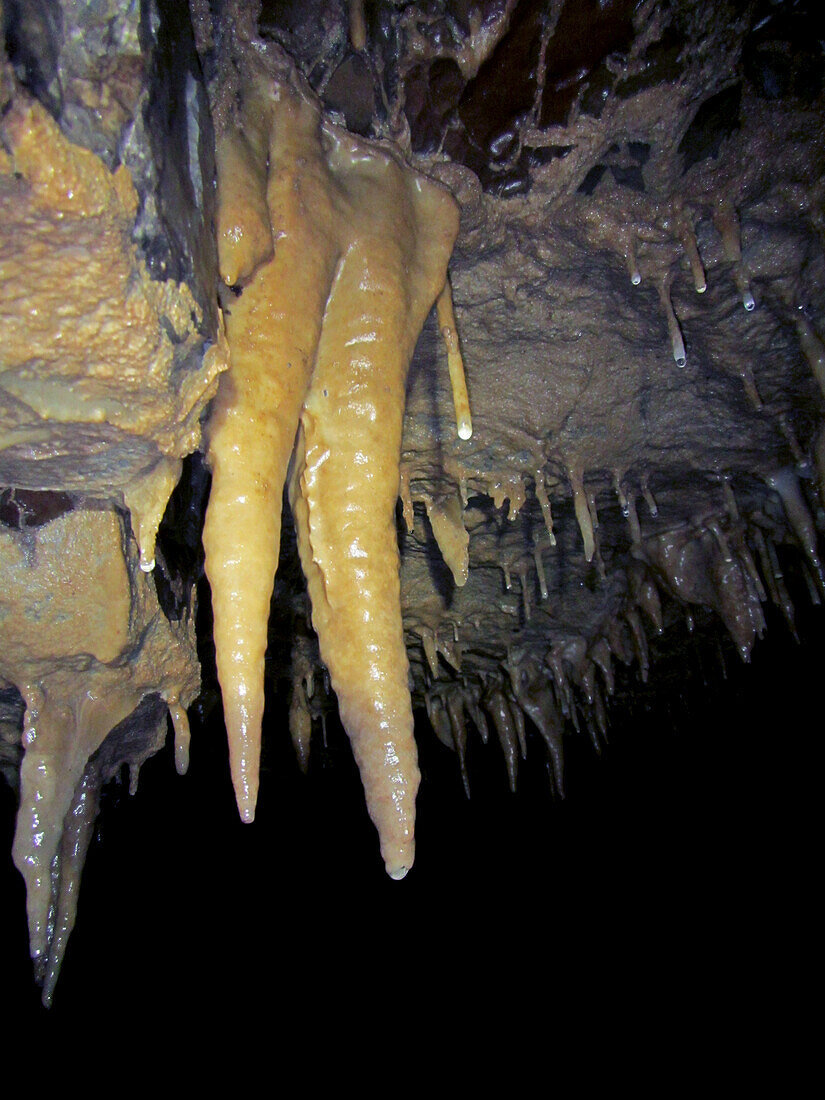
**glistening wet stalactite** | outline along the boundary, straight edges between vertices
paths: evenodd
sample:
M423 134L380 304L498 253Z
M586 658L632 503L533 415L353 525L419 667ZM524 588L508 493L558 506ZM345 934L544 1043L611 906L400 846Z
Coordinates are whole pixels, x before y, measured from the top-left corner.
M61 190L77 168L128 200L113 223L147 297L163 350L148 375L170 374L173 402L136 422L99 353L61 389L74 329L54 327L59 309L23 323L19 302L37 303L20 274L20 218L6 217L5 322L1 522L16 576L62 528L105 515L123 535L131 599L153 583L171 636L184 629L202 564L199 528L208 492L200 432L218 375L231 379L216 303L215 239L209 234L213 143L206 88L239 104L237 43L284 58L330 136L348 126L365 158L384 156L452 191L462 215L451 267L453 315L443 307L426 321L409 369L399 482L400 608L422 773L416 869L401 889L373 882L375 847L336 710L324 659L303 585L287 510L264 662L268 695L261 810L249 840L217 810L228 800L221 707L212 663L208 586L199 581L202 694L193 711L188 778L184 706L170 682L140 683L143 703L86 767L96 787L125 760L134 779L171 709L177 742L142 769L186 785L157 825L180 906L174 928L197 928L193 881L232 881L223 913L236 942L255 943L276 880L300 891L299 924L314 947L329 942L321 911L330 907L377 973L383 930L413 941L435 896L451 930L468 926L468 898L506 927L516 913L542 911L538 885L556 884L553 931L573 943L593 912L657 913L659 930L723 899L732 914L756 891L756 851L791 898L799 896L772 855L768 821L792 838L805 801L777 820L785 756L797 752L786 718L818 659L822 508L822 89L814 14L801 4L729 6L556 3L283 5L207 4L147 4L152 16L109 35L102 84L95 23L56 29L10 0L2 10L10 64L3 69L5 210L34 191L63 216ZM4 650L3 723L3 768L14 784L20 765L24 696L30 742L45 671L24 684L15 645ZM241 316L251 271L226 271L226 304ZM466 372L472 435L453 400L457 349ZM103 845L91 844L90 868L114 827L115 792L103 789ZM66 843L88 831L80 785ZM605 786L623 758L635 761L621 794ZM239 839L224 867L211 828ZM32 95L60 122L68 147L37 114ZM180 469L184 472L153 550L153 534ZM104 111L95 97L110 79L119 92ZM374 918L341 917L343 896ZM189 51L187 64L169 66L168 45ZM11 607L5 637L18 638L22 618ZM64 284L47 264L37 291ZM207 938L190 931L193 956L208 952ZM43 28L57 36L49 53L37 52ZM47 389L41 359L57 366Z

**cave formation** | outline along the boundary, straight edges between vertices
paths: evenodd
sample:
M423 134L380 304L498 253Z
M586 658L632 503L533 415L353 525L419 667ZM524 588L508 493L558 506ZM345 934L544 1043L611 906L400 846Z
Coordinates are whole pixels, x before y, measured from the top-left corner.
M308 951L324 954L319 906L369 908L373 927L411 938L422 921L464 925L489 871L488 909L529 907L533 880L558 887L562 928L597 898L590 879L602 878L623 907L653 895L647 872L623 863L622 845L661 831L650 857L675 907L678 857L704 842L739 865L740 887L753 860L723 823L766 808L726 784L769 788L784 771L776 725L788 725L787 759L802 753L791 712L818 663L825 489L825 246L822 35L813 3L552 0L314 1L144 0L140 5L3 0L0 142L0 752L8 833L3 951L31 986L26 940L46 1000L76 1004L124 936L172 959L189 935L198 959L223 923L236 951L215 951L227 971L238 953L261 952L268 912L285 907ZM766 819L748 826L749 843L769 849ZM640 806L626 787L633 770L650 785ZM718 869L704 872L730 901L736 891ZM347 914L341 926L363 948L363 924ZM191 928L211 903L219 915L203 934ZM469 419L461 409L461 365L469 395Z

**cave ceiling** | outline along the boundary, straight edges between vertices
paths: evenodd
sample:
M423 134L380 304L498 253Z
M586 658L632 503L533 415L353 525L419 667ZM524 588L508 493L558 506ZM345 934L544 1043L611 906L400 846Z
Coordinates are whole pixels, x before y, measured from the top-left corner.
M226 714L233 784L242 818L254 818L258 779L254 692L267 692L263 737L290 741L311 780L338 714L352 743L388 872L401 878L412 864L412 806L418 781L412 730L447 749L458 799L473 788L472 742L499 742L506 785L515 790L527 751L546 763L547 798L565 793L563 746L573 736L602 751L610 731L648 695L677 706L696 652L749 664L769 626L793 639L825 588L819 545L825 487L825 166L822 35L815 3L594 0L435 0L428 2L145 0L140 4L3 0L0 149L0 765L19 801L13 858L26 883L30 949L48 1001L75 917L76 890L105 783L128 768L134 789L142 764L163 746L170 716L177 770L187 771L190 733ZM373 342L378 351L345 361L342 348Z

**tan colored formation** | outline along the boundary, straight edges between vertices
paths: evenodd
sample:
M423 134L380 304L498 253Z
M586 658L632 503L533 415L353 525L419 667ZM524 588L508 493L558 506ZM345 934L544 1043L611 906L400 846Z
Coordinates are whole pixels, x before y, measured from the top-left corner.
M20 799L12 857L26 882L30 946L48 1001L71 927L82 860L73 866L71 820L83 808L90 792L82 785L87 764L110 732L133 713L146 696L160 694L177 720L176 754L179 770L186 769L188 729L185 711L201 689L192 620L170 623L159 608L154 585L137 566L135 544L128 545L122 522L114 511L75 509L39 528L17 531L0 526L0 571L4 579L0 601L0 681L16 684L26 702ZM163 711L157 740L162 744L167 729ZM160 746L146 745L146 757Z
M267 620L279 545L282 492L287 483L323 661L329 668L390 875L401 877L413 862L413 804L418 780L399 592L394 503L399 492L408 533L415 533L414 503L423 504L431 532L460 596L472 588L478 543L465 522L469 493L489 495L504 529L524 511L539 531L499 554L506 590L519 589L499 607L518 622L513 639L540 635L543 614L555 614L553 507L565 508L571 495L585 560L604 576L596 495L607 486L605 470L577 450L528 454L517 469L465 468L440 480L399 467L405 376L416 337L434 300L447 352L459 439L473 434L447 267L457 228L457 212L448 194L384 150L353 138L326 120L289 65L270 72L261 64L248 76L234 113L218 118L219 250L233 368L222 379L206 441L214 480L205 541L233 778L241 816L251 821L257 797ZM69 146L43 110L31 103L6 115L0 165L0 199L30 202L25 228L8 231L0 257L8 371L3 380L18 419L3 424L5 456L90 425L139 444L125 478L92 486L103 495L34 531L0 532L0 568L10 583L0 602L0 677L18 685L26 705L25 754L15 856L27 883L33 950L52 983L73 917L75 853L94 816L84 768L109 731L151 693L162 694L174 722L176 768L185 772L188 760L187 706L198 686L190 622L173 628L159 612L151 584L155 534L184 455L199 445L199 419L221 366L219 346L177 392L172 385L174 359L165 334L193 347L193 303L185 287L150 282L129 243L136 199L126 172L111 174L92 155ZM738 507L729 479L707 493L708 511L683 523L648 524L659 510L645 477L615 470L615 490L631 543L626 592L586 639L557 618L543 664L528 645L513 644L482 676L468 650L481 628L456 608L407 619L424 652L423 695L438 739L456 749L466 790L467 718L487 740L489 722L500 742L512 788L526 750L526 716L546 741L557 791L563 790L563 722L585 723L597 748L607 731L606 698L614 692L614 658L649 675L648 631L663 631L662 596L719 613L744 660L765 627L762 604L771 599L794 630L794 613L773 540L777 527ZM709 287L696 233L703 218L679 198L659 205L653 227L632 223L608 234L635 287L650 280L658 292L674 362L686 366L691 332L674 279L686 260L696 294ZM763 476L805 556L812 584L825 587L815 526L795 471L782 467ZM293 648L290 729L300 763L306 767L313 714L314 646L298 637ZM710 209L728 271L747 312L755 308L735 205L725 192ZM825 354L820 336L791 294L783 303L816 381L825 393ZM85 303L78 327L55 332L52 306L62 296ZM350 42L360 51L366 43L363 3L350 3ZM754 411L764 408L750 366L738 368ZM13 290L23 285L33 314L23 324ZM805 455L780 415L780 427L798 464ZM112 497L129 509L137 550L124 521L111 507ZM815 456L825 484L825 431ZM109 347L125 317L131 336ZM77 488L89 488L88 471L71 472ZM69 603L45 598L56 583ZM35 248L20 248L21 235L31 231Z
M139 201L128 171L122 166L112 173L93 152L70 143L41 104L18 91L0 125L0 233L0 318L3 328L0 481L27 488L57 488L120 501L131 508L144 569L151 569L157 527L180 471L180 460L201 445L200 419L217 386L217 374L225 367L225 349L220 332L197 369L180 370L181 364L196 359L203 344L200 311L187 285L152 280L131 238Z
M358 765L388 874L402 878L414 860L414 800L419 780L401 615L395 516L407 369L423 322L442 289L458 225L458 209L446 190L408 169L392 154L362 142L326 122L289 67L278 73L255 72L244 90L240 135L232 118L219 136L219 254L223 279L241 292L228 302L226 324L232 364L220 387L208 432L207 458L214 475L204 537L206 568L213 595L214 634L236 796L242 819L252 821L257 796L268 610L278 555L282 493L290 460L289 494L312 605L312 620Z
M0 524L0 687L16 686L25 704L20 794L12 856L26 883L30 946L45 1003L49 1003L75 916L80 875L95 818L99 786L111 775L90 762L112 732L144 705L141 718L133 719L136 748L127 750L134 789L140 764L166 740L167 711L173 717L177 770L187 769L189 732L186 709L201 689L191 609L171 623L160 609L153 579L156 533L185 456L200 445L200 419L225 364L220 335L204 356L199 310L187 286L151 280L131 238L138 198L126 168L111 172L94 153L69 143L43 107L15 88L0 125L0 316L3 328L0 416L0 477L7 483L34 490L34 498L51 502L39 518L20 503L18 527ZM116 506L131 512L131 528Z

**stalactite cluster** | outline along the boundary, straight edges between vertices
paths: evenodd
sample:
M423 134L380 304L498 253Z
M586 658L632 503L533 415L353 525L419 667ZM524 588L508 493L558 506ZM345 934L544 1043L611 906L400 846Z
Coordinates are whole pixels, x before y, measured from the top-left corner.
M825 593L820 533L825 523L825 252L822 55L805 4L587 3L578 0L282 5L234 0L146 0L99 24L94 13L4 0L0 91L0 766L19 796L13 858L26 883L31 953L48 1002L74 921L78 883L104 784L128 764L132 782L171 726L178 772L199 749L186 715L200 697L226 729L228 766L241 819L250 824L266 798L266 740L289 736L309 781L330 714L337 711L350 743L387 873L402 879L412 866L421 737L452 750L458 790L471 797L476 746L497 742L503 781L515 792L528 753L545 752L548 796L566 795L565 744L583 734L600 754L640 698L672 695L666 670L716 633L747 665L773 620L798 639L800 591L816 605Z

